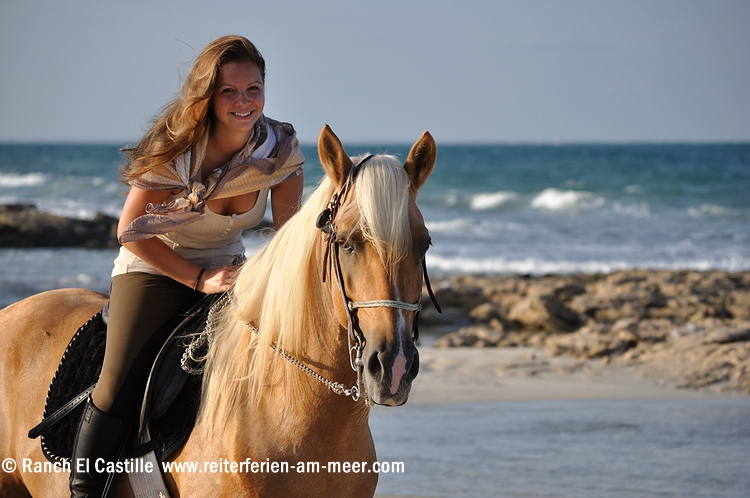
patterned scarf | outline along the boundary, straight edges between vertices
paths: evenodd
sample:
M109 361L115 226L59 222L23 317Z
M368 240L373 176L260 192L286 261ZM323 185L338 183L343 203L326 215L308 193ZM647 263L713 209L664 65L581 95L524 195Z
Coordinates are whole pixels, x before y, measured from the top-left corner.
M280 122L261 116L255 125L247 145L226 164L212 173L203 183L196 180L206 152L207 137L169 163L154 169L131 181L129 185L146 190L157 190L182 191L184 195L164 205L149 204L144 215L137 218L128 226L118 240L122 243L136 241L174 231L198 220L205 215L205 201L235 196L270 188L299 173L305 163L292 124Z

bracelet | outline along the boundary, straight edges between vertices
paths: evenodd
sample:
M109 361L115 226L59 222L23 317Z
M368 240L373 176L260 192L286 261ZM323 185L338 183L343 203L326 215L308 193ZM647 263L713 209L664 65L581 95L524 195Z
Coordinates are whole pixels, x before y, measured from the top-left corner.
M193 287L193 291L197 291L197 290L200 280L206 269L205 266L203 269L202 267L195 281L195 283Z

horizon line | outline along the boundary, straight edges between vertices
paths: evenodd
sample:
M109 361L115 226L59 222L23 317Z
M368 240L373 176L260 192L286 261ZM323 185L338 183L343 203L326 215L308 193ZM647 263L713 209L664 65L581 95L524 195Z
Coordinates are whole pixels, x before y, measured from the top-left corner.
M741 145L750 144L750 138L746 139L678 139L602 140L595 139L585 140L505 140L441 141L436 139L437 145L448 146L613 146L636 145ZM0 146L14 146L18 145L41 146L114 146L123 147L139 143L127 140L121 141L112 139L102 140L79 140L75 139L65 140L8 140L0 139ZM354 140L350 141L342 140L345 145L353 147L390 145L391 146L411 146L414 142L396 140L370 141ZM309 147L317 147L317 143L313 141L300 141L300 146Z

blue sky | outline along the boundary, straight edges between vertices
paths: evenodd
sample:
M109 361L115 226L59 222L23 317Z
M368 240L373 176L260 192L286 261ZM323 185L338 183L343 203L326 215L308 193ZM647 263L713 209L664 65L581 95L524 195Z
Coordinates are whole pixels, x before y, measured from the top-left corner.
M427 128L440 143L491 142L529 142L750 141L750 1L582 1L445 1L380 0L376 2L323 0L267 1L75 1L3 0L0 9L0 141L124 142L137 140L154 115L176 93L196 54L211 40L226 34L242 34L255 42L267 60L266 115L295 124L301 141L312 144L326 122L344 141L377 143L412 142Z

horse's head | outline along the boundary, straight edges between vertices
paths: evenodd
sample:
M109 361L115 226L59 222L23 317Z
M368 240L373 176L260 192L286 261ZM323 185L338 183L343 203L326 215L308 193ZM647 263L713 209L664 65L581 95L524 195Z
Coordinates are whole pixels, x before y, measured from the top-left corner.
M403 166L392 156L370 156L360 159L354 164L331 129L327 125L321 133L318 144L321 162L329 178L337 187L336 193L327 210L322 213L318 225L326 234L327 253L330 257L329 280L335 311L343 328L349 328L351 346L350 353L353 366L361 369L368 398L374 403L397 406L406 402L412 383L419 370L419 360L414 337L418 310L421 306L422 275L425 253L430 244L430 237L416 203L417 192L432 171L436 157L436 144L429 133L425 132L412 148Z

